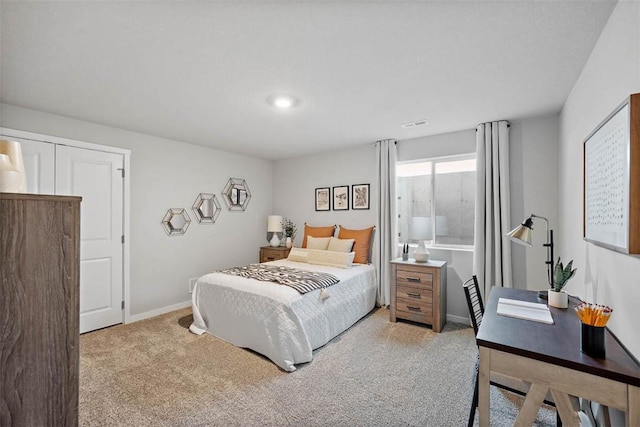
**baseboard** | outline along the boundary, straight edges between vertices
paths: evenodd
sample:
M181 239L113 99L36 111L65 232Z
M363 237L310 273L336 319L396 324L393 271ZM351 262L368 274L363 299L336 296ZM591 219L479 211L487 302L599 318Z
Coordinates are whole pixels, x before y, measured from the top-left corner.
M449 322L463 324L471 326L470 318L466 317L459 316L448 314L447 314L446 319Z
M173 311L189 307L191 306L191 299L180 303L169 306L164 307L139 314L131 315L126 323L131 323L146 319L164 314Z

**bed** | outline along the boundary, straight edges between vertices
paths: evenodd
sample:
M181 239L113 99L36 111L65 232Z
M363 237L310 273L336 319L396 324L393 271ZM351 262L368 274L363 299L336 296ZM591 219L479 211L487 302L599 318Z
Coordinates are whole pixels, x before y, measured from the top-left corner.
M289 286L216 272L204 275L197 281L192 294L193 323L190 327L191 332L200 335L206 332L236 346L253 350L267 357L285 371L296 371L295 365L312 361L312 350L319 348L350 327L374 308L377 290L375 268L369 264L353 264L348 268L341 268L324 265L316 265L287 259L270 262L266 264L289 267L311 271L328 273L337 277L339 282L328 287L301 294Z

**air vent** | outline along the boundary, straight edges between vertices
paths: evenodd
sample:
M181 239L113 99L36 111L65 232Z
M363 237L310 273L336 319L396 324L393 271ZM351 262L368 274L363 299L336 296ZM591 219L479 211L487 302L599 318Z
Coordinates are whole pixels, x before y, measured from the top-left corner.
M410 122L402 124L401 125L402 128L407 129L422 126L427 125L429 122L426 120L420 120L418 121Z

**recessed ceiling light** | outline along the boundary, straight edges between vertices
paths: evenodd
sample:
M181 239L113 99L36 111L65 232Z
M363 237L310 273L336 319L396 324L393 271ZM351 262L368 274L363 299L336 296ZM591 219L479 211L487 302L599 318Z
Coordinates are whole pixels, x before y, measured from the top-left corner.
M277 108L282 109L287 109L292 108L298 105L300 101L294 97L289 95L280 94L278 95L272 95L267 98L267 102L271 105Z

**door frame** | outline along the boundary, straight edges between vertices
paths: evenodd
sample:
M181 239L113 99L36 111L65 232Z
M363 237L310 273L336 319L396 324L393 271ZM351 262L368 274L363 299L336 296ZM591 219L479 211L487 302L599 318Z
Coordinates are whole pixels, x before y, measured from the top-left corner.
M0 137L12 138L11 137L79 148L124 155L124 161L123 200L123 232L125 237L123 247L123 298L124 302L123 319L124 324L130 323L131 319L130 288L130 241L131 237L130 228L130 178L131 174L130 163L131 150L127 149L75 140L42 134L0 127Z

